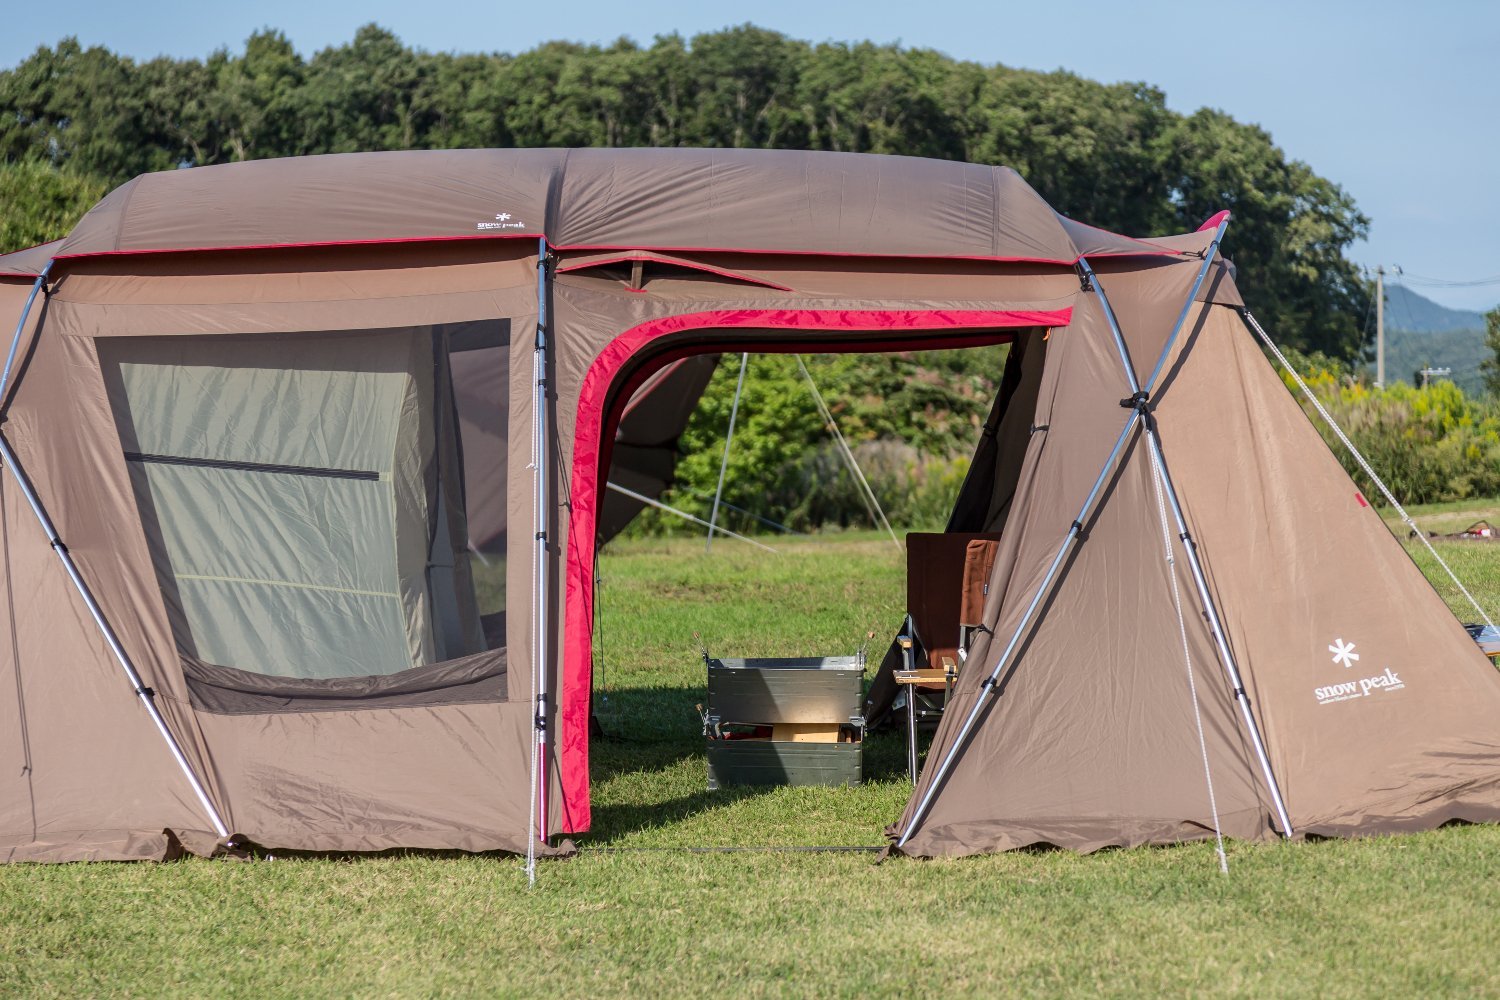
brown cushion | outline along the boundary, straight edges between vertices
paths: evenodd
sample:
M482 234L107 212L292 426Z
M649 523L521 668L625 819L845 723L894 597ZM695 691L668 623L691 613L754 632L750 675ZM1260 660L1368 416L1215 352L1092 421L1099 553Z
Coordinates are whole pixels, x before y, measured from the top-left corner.
M966 570L970 545L974 542L997 543L1001 535L993 533L910 533L907 537L907 608L930 654L931 666L940 666L940 655L955 656L965 592Z
M988 538L974 538L967 544L963 566L959 622L962 626L974 626L982 624L982 615L988 591L988 586L998 550L998 539Z

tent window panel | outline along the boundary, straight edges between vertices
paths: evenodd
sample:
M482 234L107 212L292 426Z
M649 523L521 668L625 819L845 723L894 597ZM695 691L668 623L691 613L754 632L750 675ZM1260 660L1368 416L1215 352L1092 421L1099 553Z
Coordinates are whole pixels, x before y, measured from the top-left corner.
M178 645L195 660L259 674L310 680L387 675L480 652L504 642L487 644L470 571L460 435L448 356L454 333L484 324L369 332L101 341L100 348L124 452Z
M181 344L149 343L136 360L120 364L120 376L129 404L129 423L123 429L126 452L312 468L390 471L398 430L412 391L412 338L409 333L393 332L355 338L340 336L286 337L280 346L269 338L180 338Z
M247 651L253 651L254 672L273 676L321 679L392 674L412 668L400 598L397 594L369 594L291 585L281 582L213 579L179 574L176 584L185 618L192 623L212 622L212 629L196 629L196 658L208 663L244 667Z
M393 491L381 481L331 479L201 468L131 464L138 492L145 486L161 530L165 559L175 575L275 581L334 590L395 593L396 553L390 539L395 519Z

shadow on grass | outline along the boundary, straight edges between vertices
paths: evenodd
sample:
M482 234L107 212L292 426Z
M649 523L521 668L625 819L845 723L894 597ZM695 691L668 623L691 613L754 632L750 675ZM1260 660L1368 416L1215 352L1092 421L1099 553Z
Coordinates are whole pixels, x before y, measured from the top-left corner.
M633 795L630 802L595 802L589 842L601 845L633 833L658 829L688 819L696 814L768 794L771 787L731 787L708 791L706 749L698 707L707 696L703 687L664 685L613 689L596 695L595 710L604 735L593 737L590 756L591 780L597 788L617 780L640 776L664 793L661 797ZM863 756L863 781L882 782L906 778L906 747L904 730L894 728L866 737ZM685 764L697 764L703 787L688 794L680 794L681 778L668 778L669 772L680 771Z

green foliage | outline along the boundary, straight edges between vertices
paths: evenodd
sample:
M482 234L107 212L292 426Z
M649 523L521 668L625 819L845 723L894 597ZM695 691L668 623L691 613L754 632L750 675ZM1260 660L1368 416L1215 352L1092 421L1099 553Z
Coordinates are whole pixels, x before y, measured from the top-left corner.
M904 527L939 527L946 519L999 383L1007 347L878 355L805 356L806 366L892 523ZM792 355L754 355L750 358L731 450L725 493L727 502L800 530L828 526L870 526L871 518ZM665 499L674 506L707 518L717 482L741 356L725 355L682 437L677 487ZM645 517L632 531L650 533L692 530L668 514ZM754 529L756 522L742 514L721 512L725 525L735 530Z
M7 253L60 238L66 234L83 214L101 198L107 188L103 181L67 170L61 170L45 162L26 160L13 163L0 163L0 253Z
M625 38L605 46L553 42L517 55L429 53L405 47L392 33L370 24L348 42L305 58L276 30L255 33L240 54L220 50L205 59L135 61L68 38L0 74L0 150L0 163L36 156L120 183L138 172L253 158L373 149L595 145L773 147L908 154L1014 166L1059 211L1095 225L1137 235L1187 231L1221 208L1235 212L1224 248L1243 274L1242 289L1257 313L1287 343L1352 359L1361 348L1360 326L1370 291L1343 253L1368 227L1346 191L1284 155L1265 131L1207 109L1187 116L1170 111L1162 91L1139 83L1103 85L1065 72L1042 73L954 60L937 52L864 42L810 44L750 25L694 36L665 35L644 46Z
M1495 397L1500 398L1500 307L1485 313L1485 345L1491 356L1480 364L1480 369L1486 389Z
M1397 382L1381 390L1353 377L1346 366L1321 356L1288 355L1290 360L1330 413L1402 503L1426 503L1500 494L1500 399L1470 397L1452 382L1438 381L1424 389ZM1356 482L1368 485L1364 473L1299 393L1298 397L1331 448ZM1380 501L1371 489L1371 501Z

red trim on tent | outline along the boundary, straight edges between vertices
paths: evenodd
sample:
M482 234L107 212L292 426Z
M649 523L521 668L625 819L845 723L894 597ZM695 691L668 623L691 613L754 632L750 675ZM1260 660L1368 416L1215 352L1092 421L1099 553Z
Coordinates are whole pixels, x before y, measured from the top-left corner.
M1197 228L1197 232L1201 232L1216 229L1230 214L1229 210L1223 210L1213 215Z
M1045 264L1073 267L1082 255L1076 255L1070 258L968 254L870 253L839 251L759 248L671 246L650 245L645 246L573 244L550 244L552 249L559 252L613 252L652 251L664 253L727 253L757 256L817 256L830 258L912 260L953 260L995 263L1022 263ZM1112 256L1183 256L1183 251L1163 247L1155 251L1137 250L1088 254L1089 257Z
M108 256L123 256L157 254L222 252L350 246L366 246L415 243L484 240L541 239L540 233L506 233L502 234L477 234L401 237L376 239L321 241L191 247L140 248L109 250L57 255L54 260L69 260Z
M575 431L568 538L565 558L564 643L556 751L562 795L562 833L582 832L590 827L588 731L592 667L593 575L601 470L607 467L609 452L605 429L616 424L632 389L657 369L681 357L724 349L705 339L690 343L633 373L610 403L612 386L631 359L652 342L675 334L708 329L797 330L833 333L985 330L1067 326L1071 321L1072 308L1054 310L979 310L923 311L777 309L718 311L663 317L629 329L610 342L590 366L580 390ZM784 352L937 349L974 343L975 337L950 336L881 341L853 337L733 344L733 349ZM1008 337L988 338L987 343L1004 342Z

